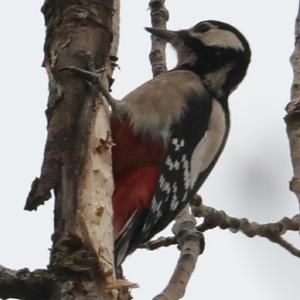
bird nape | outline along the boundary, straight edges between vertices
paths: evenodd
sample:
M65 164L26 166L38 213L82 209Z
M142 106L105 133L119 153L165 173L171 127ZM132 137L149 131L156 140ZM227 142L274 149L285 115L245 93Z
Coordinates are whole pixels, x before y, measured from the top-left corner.
M216 163L224 147L229 130L230 120L228 105L228 96L235 89L245 76L251 55L248 42L238 30L230 25L219 21L203 21L186 30L172 31L155 28L145 28L152 34L172 44L177 53L178 62L175 68L154 78L140 86L127 95L113 111L111 118L112 135L115 145L112 150L113 170L115 189L113 196L113 220L115 243L115 266L120 266L126 257L142 244L150 239L169 224L187 204L201 186Z

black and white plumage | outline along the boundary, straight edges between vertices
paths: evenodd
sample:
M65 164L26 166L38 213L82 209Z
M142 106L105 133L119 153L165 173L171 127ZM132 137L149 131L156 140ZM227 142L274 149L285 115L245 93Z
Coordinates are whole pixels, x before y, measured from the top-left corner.
M178 55L178 65L172 70L160 75L140 86L124 98L112 119L112 131L116 146L113 150L113 165L116 187L113 198L114 213L116 265L120 265L128 254L132 253L140 244L149 240L168 225L185 206L201 186L214 166L224 147L228 135L230 120L227 100L229 95L238 85L244 77L250 60L250 49L247 41L239 31L228 24L216 21L204 21L187 30L174 31L152 28L147 28L148 31L173 45ZM135 151L133 156L123 154L127 151ZM131 179L137 181L131 186ZM147 190L147 194L143 195L143 190Z

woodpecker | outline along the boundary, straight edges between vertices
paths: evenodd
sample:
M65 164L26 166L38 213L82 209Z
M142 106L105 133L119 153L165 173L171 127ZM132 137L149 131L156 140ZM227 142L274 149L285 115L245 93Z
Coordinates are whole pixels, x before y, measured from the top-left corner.
M126 257L143 243L150 240L154 235L165 228L187 204L199 189L216 163L224 147L228 134L230 123L228 104L228 95L235 90L246 74L251 54L249 44L243 35L231 25L218 21L209 20L201 22L186 30L174 31L155 28L145 28L148 32L169 43L175 48L178 58L177 67L156 77L140 86L127 95L116 107L111 117L112 136L115 144L112 150L113 170L115 189L113 196L113 220L115 240L115 266L120 266Z

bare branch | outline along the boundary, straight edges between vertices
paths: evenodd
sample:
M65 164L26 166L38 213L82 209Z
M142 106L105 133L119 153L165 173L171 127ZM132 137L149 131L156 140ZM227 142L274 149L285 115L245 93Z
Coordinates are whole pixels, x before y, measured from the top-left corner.
M171 245L177 245L178 243L176 237L172 236L174 237L159 237L158 239L149 241L139 246L141 247L138 248L150 250L155 250L161 247L167 247Z
M263 237L281 246L294 255L300 257L300 250L297 249L292 245L285 240L281 236L288 231L300 231L300 215L296 215L290 219L286 217L275 223L259 224L255 222L250 222L248 219L244 218L239 219L228 215L223 211L219 211L211 207L206 206L201 204L200 206L193 205L192 208L193 215L197 217L204 217L204 222L196 228L201 232L218 227L222 229L230 229L233 233L240 232L251 238L257 236Z
M204 248L204 239L202 234L198 232L195 226L196 222L195 218L191 215L187 206L179 215L176 219L176 222L173 228L174 233L178 242L179 248L181 250L180 257L178 261L174 272L167 286L162 293L153 298L153 300L174 300L182 298L184 296L186 287L193 272L198 258L199 254L201 254Z
M159 74L167 71L165 50L166 46L166 42L153 35L151 37L152 42L152 46L151 51L149 57L151 63L153 76L157 76ZM151 12L151 19L152 27L161 28L166 29L166 23L169 18L169 14L167 10L164 5L165 0L150 0L149 5Z
M53 288L54 282L54 276L46 270L36 270L31 272L27 269L16 270L12 270L0 265L0 298L5 299L10 298L39 300L48 298L49 294Z
M300 135L300 76L300 5L299 7L298 14L296 19L295 28L295 49L291 57L291 62L294 73L294 77L291 90L291 100L288 104L286 108L287 114L285 119L287 126L287 134L289 139L291 155L292 162L294 175L290 183L290 190L294 192L300 202L300 141L299 137Z
M251 222L245 218L241 218L241 219L229 216L224 211L220 211L208 206L202 205L201 197L197 194L191 203L192 212L195 217L201 217L205 220L197 228L198 231L203 232L218 227L222 229L228 229L234 233L241 232L251 238L257 236L266 238L272 242L277 244L284 248L292 254L300 258L300 249L296 248L281 236L288 231L300 231L300 213L291 218L285 217L279 221L274 223L260 224L256 222ZM177 239L174 237L160 237L159 239L147 242L140 247L150 250L154 250L160 247L166 247L172 245L177 244Z

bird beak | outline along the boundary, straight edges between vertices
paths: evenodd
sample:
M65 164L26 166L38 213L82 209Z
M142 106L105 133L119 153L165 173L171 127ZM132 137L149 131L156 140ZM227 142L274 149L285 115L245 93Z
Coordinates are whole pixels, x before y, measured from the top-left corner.
M178 42L178 32L174 31L167 30L159 28L155 28L145 27L146 31L147 31L161 39L172 44L174 44L177 40Z

